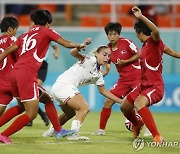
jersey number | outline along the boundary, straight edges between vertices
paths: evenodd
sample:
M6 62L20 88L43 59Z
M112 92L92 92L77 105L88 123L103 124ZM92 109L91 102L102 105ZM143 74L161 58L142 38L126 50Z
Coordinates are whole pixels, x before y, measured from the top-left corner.
M3 64L1 68L0 69L1 70L3 70L7 63L7 57L3 60ZM4 50L4 49L0 48L0 53L5 51Z
M28 33L23 39L23 44L22 51L20 55L21 55L28 51L32 49L36 46L37 42L36 39L33 38L34 36L38 34L39 33L36 33L30 36L28 36Z

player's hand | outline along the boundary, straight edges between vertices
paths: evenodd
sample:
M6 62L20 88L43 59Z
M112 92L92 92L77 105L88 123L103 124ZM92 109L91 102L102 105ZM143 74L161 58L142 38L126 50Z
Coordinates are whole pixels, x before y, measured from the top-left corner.
M136 18L140 18L142 15L142 13L140 9L136 6L135 5L132 9L132 11L134 15Z
M85 48L81 48L85 51L86 49L87 45L91 44L92 40L92 38L85 38L87 39L83 42L84 46L85 44L86 46Z
M53 55L55 59L58 59L59 57L59 52L54 52Z
M86 38L86 39L83 44L87 45L91 44L92 40L92 38Z

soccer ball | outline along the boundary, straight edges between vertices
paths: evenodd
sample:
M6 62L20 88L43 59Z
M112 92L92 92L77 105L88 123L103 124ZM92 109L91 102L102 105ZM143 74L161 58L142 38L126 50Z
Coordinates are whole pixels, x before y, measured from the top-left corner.
M127 119L125 121L125 126L128 130L132 132L133 131L132 126L133 128L133 124ZM139 119L141 119L141 116L138 114L136 114L136 117Z

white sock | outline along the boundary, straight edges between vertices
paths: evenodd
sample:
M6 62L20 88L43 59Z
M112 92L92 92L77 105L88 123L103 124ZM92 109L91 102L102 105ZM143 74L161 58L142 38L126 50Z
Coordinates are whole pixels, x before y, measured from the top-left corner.
M82 125L80 121L78 120L73 120L71 126L71 130L76 130L78 133Z

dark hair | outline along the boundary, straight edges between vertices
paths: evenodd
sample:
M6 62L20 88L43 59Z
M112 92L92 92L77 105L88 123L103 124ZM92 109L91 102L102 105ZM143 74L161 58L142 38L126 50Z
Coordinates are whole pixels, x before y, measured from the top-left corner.
M33 11L30 16L31 21L33 21L35 25L39 25L43 26L47 24L48 22L49 24L52 23L52 16L50 12L47 10L39 9L34 11Z
M105 45L102 45L98 47L96 51L98 53L103 49L105 49L109 47Z
M19 25L18 21L15 17L11 16L6 16L8 17L4 17L1 22L0 25L1 32L7 32L9 27L13 28L14 29L18 27Z
M104 29L106 33L107 36L109 32L110 31L114 31L118 33L120 35L122 27L120 23L118 22L111 22L107 24L106 25L104 28Z
M140 20L137 20L137 21L134 26L134 30L135 28L136 33L140 34L142 31L143 33L144 34L147 36L150 36L152 31L151 30L145 23Z

